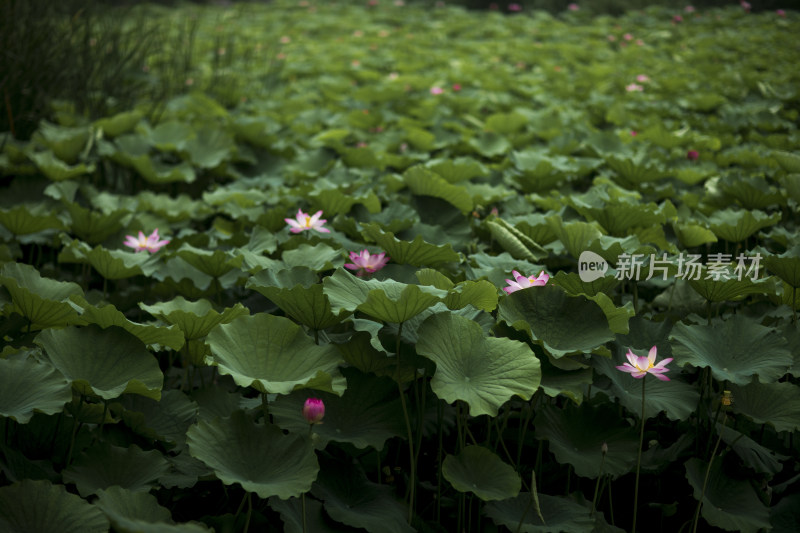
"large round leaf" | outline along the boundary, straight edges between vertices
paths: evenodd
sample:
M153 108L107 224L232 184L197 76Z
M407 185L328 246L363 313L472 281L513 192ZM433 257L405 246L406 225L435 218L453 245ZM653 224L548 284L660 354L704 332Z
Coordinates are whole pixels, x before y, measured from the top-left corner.
M286 435L276 426L255 424L243 411L237 411L230 418L202 421L188 429L187 438L190 453L213 469L218 478L228 485L238 483L247 491L256 493L261 498L276 496L282 499L299 496L309 490L319 471L319 466L312 445L305 437L297 435Z
M81 394L96 395L106 400L115 398L124 393L135 393L155 399L160 399L163 377L157 360L139 339L121 328L113 326L105 329L92 325L84 328L70 327L58 330L51 329L43 331L36 337L35 342L43 347L53 365L66 377Z
M516 531L521 522L520 532L529 533L560 533L565 531L572 533L588 533L594 531L594 522L588 510L575 501L571 499L543 494L538 494L539 507L541 511L544 522L538 516L531 501L531 494L527 492L522 492L515 498L497 502L491 502L485 506L487 515L497 524L504 525L511 531Z
M539 387L541 374L539 361L529 346L521 342L505 338L488 337L477 323L461 316L446 312L431 316L420 326L417 352L435 362L437 367L430 385L438 397L450 403L461 400L469 405L470 414L474 416L485 414L495 417L500 406L515 395L528 400Z
M589 478L595 478L606 473L615 477L628 473L635 462L638 440L635 430L622 420L610 404L592 406L586 403L576 406L570 403L563 410L549 404L538 411L535 421L536 438L546 440L559 463L572 465L577 475ZM601 452L604 443L609 447L604 461Z
M717 457L712 466L702 502L701 515L710 525L730 531L745 533L755 533L764 529L770 530L769 508L763 505L749 482L732 479L726 475L721 466L723 461ZM691 458L685 463L686 477L693 489L694 498L700 500L708 464L697 458Z
M457 455L448 455L442 465L442 475L460 492L472 492L484 501L501 500L517 496L521 487L521 479L513 467L507 464L491 451L481 446L468 446Z
M781 255L770 255L764 258L764 262L767 269L795 288L800 287L800 245L796 245Z
M139 304L140 308L158 318L181 329L187 339L197 339L205 337L213 328L222 323L227 323L239 316L247 314L249 310L239 303L230 308L225 308L221 313L216 311L209 301L202 299L194 302L185 300L181 295L172 300L158 303L151 305Z
M733 397L733 407L735 412L744 414L760 424L770 423L779 431L793 431L800 428L800 387L789 382L767 383L754 382L742 387L734 385L730 387Z
M308 423L302 415L303 404L307 398L312 396L322 399L325 404L325 412L324 423L316 426L313 432L325 441L349 442L358 448L372 447L378 450L382 449L386 440L396 436L406 435L400 401L397 395L397 384L390 379L364 374L353 368L347 368L343 370L347 380L347 388L341 397L328 393L304 390L296 392L288 396L282 396L270 405L270 412L275 418L276 424L293 432L300 433L308 430Z
M302 328L287 318L260 313L255 315L242 316L227 324L220 325L209 334L207 340L213 354L205 359L209 364L218 366L220 373L230 375L238 385L245 387L251 386L262 392L284 394L300 388L312 388L340 394L344 391L346 384L338 369L341 358L331 345L317 345L303 332Z
M50 365L38 363L32 359L0 359L0 416L13 418L20 424L28 423L35 411L47 414L54 414L62 411L65 403L71 400L72 396L71 386L64 377Z
M0 270L0 284L6 287L11 296L13 304L13 310L29 320L32 325L38 327L60 327L68 324L81 323L77 313L68 302L69 297L73 295L83 296L83 291L77 284L70 282L61 282L42 277L38 271L30 265L17 263L6 263Z
M406 522L406 512L401 503L396 500L391 487L370 482L358 466L321 458L323 462L318 478L312 490L314 496L323 500L325 510L332 519L353 528L362 528L371 533L411 533L415 530Z
M459 262L460 258L450 244L439 246L427 242L419 235L411 242L397 239L392 232L383 232L377 223L363 225L362 235L367 239L373 241L392 258L393 263L408 264L419 267L428 266L435 266L449 262Z
M160 452L156 450L144 451L135 445L125 448L110 445L104 442L88 449L78 456L70 466L62 472L65 482L75 483L81 496L85 497L106 488L117 485L135 492L147 492L156 484L156 480L167 472L169 465Z
M692 364L697 367L710 367L715 379L742 385L749 383L755 374L761 382L775 382L784 375L793 362L792 356L788 349L786 340L776 330L759 325L754 319L739 314L725 321L715 321L708 325L692 325L676 324L670 336L672 343L672 352L678 365Z
M550 354L557 357L576 352L589 352L615 337L602 309L595 303L582 296L570 297L559 287L551 285L541 287L533 287L516 291L500 302L498 317L514 328L529 334L534 341L539 341Z
M198 523L174 524L168 509L159 505L157 499L149 493L133 492L118 486L112 486L105 490L98 491L98 498L95 503L109 519L116 532L123 533L202 533L210 531L206 526Z
M63 485L52 485L49 481L37 480L24 480L19 483L0 488L0 530L6 533L107 533L109 526L109 522L98 509L76 495L68 493Z

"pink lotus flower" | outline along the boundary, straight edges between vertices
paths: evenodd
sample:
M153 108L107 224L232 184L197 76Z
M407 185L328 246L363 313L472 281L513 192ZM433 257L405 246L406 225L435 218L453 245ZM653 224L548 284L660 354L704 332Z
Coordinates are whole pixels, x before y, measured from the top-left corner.
M679 23L683 21L683 17L680 15L674 15L672 19L673 24Z
M777 9L776 12L777 15L781 17L786 17L786 11L782 9Z
M456 83L452 85L452 90L458 92L456 91L460 91L462 88L462 86L461 85Z
M640 74L636 76L636 80L641 83L645 83L650 81L650 79L647 75L643 74Z
M699 157L699 152L695 150L689 150L686 155L687 159L691 161L696 161Z
M383 268L388 262L390 258L386 256L384 252L376 255L371 255L369 251L365 249L358 253L350 251L349 256L352 263L346 263L344 267L351 270L356 270L358 271L356 275L360 277L367 273L373 273Z
M627 41L629 41L633 40L633 35L629 33L625 33L623 36L623 39Z
M631 83L625 87L626 91L630 92L634 92L639 91L639 92L643 91L643 86L639 85L635 83Z
M574 3L572 3L567 6L567 8L571 11L576 11L580 9L578 4Z
M430 93L434 95L439 95L444 93L444 89L440 87L436 86L434 86L430 88Z
M519 290L536 286L544 286L549 279L549 275L542 271L540 273L538 277L531 276L529 277L522 276L518 271L514 270L512 274L515 279L515 281L508 279L504 280L510 285L507 287L502 288L508 295Z
M745 11L745 12L749 13L752 7L750 3L744 0L742 0L740 1L740 5Z
M324 233L330 233L329 229L323 227L323 224L327 221L324 219L319 220L323 212L321 210L316 212L313 216L310 216L299 209L295 219L286 218L285 220L290 227L290 231L293 233L299 233L308 230L315 230Z
M519 12L522 10L522 6L519 4L513 3L508 5L508 10L512 12Z
M136 252L146 251L153 253L170 242L170 240L161 240L158 235L158 229L156 228L147 238L142 231L138 231L138 238L133 236L127 235L124 245L135 249Z
M641 379L647 374L651 374L658 379L662 381L670 381L670 379L663 374L669 371L666 365L671 362L674 358L667 358L656 364L657 347L653 346L649 351L648 356L637 356L629 349L626 355L628 362L616 367L619 370L630 373L634 378Z
M309 424L320 424L325 414L325 406L323 400L316 398L307 398L304 404L302 412L304 417Z
M695 12L695 7L691 5L687 5L684 9L685 12L687 13L691 13Z
M634 137L638 135L638 132L635 130L631 130L630 133L631 136Z

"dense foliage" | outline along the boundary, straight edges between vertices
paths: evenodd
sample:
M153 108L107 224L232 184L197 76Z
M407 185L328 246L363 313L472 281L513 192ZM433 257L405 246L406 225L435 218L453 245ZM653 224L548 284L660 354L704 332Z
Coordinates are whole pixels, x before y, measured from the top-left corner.
M151 87L124 109L116 101L100 119L75 100L58 102L53 120L41 122L28 141L2 134L0 213L0 530L33 532L154 531L620 531L743 531L795 532L799 521L800 339L800 236L799 19L797 13L654 8L612 19L573 9L556 18L544 12L485 13L383 0L355 4L276 1L268 4L138 9L173 29L163 37L193 59L177 69L169 46L147 52L135 83ZM178 83L187 92L165 100Z

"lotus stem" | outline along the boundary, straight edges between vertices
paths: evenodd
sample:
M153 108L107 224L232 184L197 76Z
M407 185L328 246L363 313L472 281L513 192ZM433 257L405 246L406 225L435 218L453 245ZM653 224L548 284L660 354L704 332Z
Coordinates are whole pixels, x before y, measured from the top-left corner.
M253 506L252 503L252 495L249 491L247 494L248 509L245 524L243 529L243 533L248 533L250 522L252 515Z
M409 487L407 493L409 498L408 523L412 522L414 511L415 485L416 481L415 470L415 458L413 434L404 391L400 379L401 375L400 358L400 348L403 322L399 322L396 344L397 374L399 392L407 433L409 452L410 469L409 480Z
M710 458L705 474L700 497L695 512L693 523L692 533L696 533L701 509L712 465L720 444L727 420L727 410L723 417L722 427L721 429L713 451Z
M635 533L636 529L638 505L639 481L644 434L645 412L645 395L646 375L642 379L642 401L641 418L639 442L635 480L633 518L631 533Z

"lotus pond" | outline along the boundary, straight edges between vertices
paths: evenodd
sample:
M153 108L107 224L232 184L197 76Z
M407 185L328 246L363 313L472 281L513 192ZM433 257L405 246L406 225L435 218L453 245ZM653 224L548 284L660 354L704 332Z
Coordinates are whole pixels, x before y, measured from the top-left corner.
M523 10L514 14L380 0L376 2L276 2L223 7L137 8L168 21L196 20L195 63L182 94L163 102L148 100L90 121L61 101L29 141L2 134L0 212L0 530L12 532L430 532L797 531L800 520L800 362L800 212L800 46L798 13L749 12L736 3L722 10L652 8L615 18L573 10L556 16ZM142 64L141 76L156 86L171 50L165 48Z

